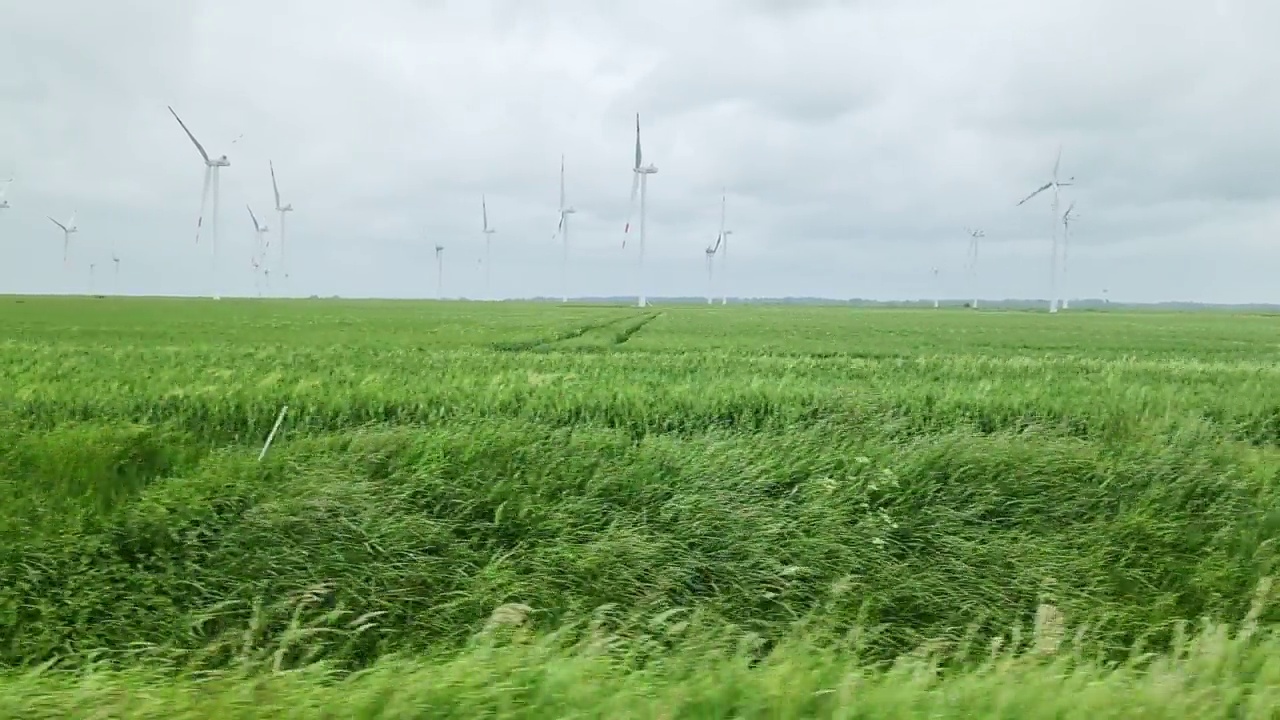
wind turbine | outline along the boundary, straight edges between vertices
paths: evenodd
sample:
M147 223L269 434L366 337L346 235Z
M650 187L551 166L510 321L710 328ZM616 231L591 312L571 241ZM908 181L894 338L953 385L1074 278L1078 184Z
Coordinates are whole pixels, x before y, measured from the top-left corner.
M1053 189L1052 204L1052 219L1051 254L1050 313L1056 313L1058 309L1057 276L1058 275L1057 264L1058 251L1057 236L1059 200L1059 188L1073 184L1074 177L1069 178L1067 182L1060 182L1058 178L1062 149L1060 144L1050 180L1016 204L1020 206L1047 189Z
M629 232L631 213L634 209L637 193L639 194L639 284L638 307L647 307L647 301L644 288L644 257L646 233L646 211L647 177L658 172L657 167L652 164L643 165L640 134L639 114L636 113L636 132L635 157L633 171L633 180L628 218L624 231L624 249L626 242L626 236Z
M443 262L442 257L444 246L437 244L435 247L435 257L437 268L437 300L443 299L442 287L443 273Z
M119 296L119 279L120 259L113 249L111 259L114 266L113 277L113 294Z
M976 229L964 228L970 237L966 262L966 265L969 272L971 288L974 299L971 308L978 309L977 272L977 267L979 252L979 243L981 238L985 237L984 231L980 229Z
M258 221L250 206L246 203L246 208L252 220L255 234L254 250L253 251L255 259L260 259L261 264L265 266L267 262L267 252L268 244L265 237L269 230L268 226Z
M73 213L65 225L51 217L49 219L62 230L64 237L64 267L66 267L68 260L69 244L70 236L78 231L75 218L75 213Z
M269 168L271 173L274 197L275 201L275 208L279 215L279 236L281 269L287 282L289 277L286 264L285 253L285 243L286 213L294 211L291 203L282 205L274 168L272 163L269 159Z
M562 302L568 303L567 263L568 257L569 227L568 216L575 213L575 208L566 205L564 157L562 153L560 175L559 222L556 233L562 241L562 259L561 268Z
M933 266L931 273L933 278L934 294L933 307L936 309L940 307L940 299L939 268Z
M96 264L91 262L89 265L89 294L90 296L94 295L94 280Z
M1069 230L1070 222L1079 215L1073 215L1074 203L1073 201L1062 216L1063 232L1062 255L1062 271L1063 289L1062 310L1069 309L1069 291L1067 288L1067 283L1068 269L1067 264L1069 244Z
M726 305L729 292L727 278L727 258L728 236L733 234L733 230L725 230L725 213L726 197L725 192L722 187L722 202L720 226L720 233L717 241L717 245L723 244L720 263L721 267L721 281L723 293L721 305Z
M6 197L8 189L14 179L10 178L0 184L0 210L9 209L10 205Z
M203 221L205 207L211 193L212 196L212 211L211 222L212 250L211 279L214 299L218 299L216 272L217 264L217 249L220 169L231 165L225 154L212 159L204 148L187 127L170 105L170 111L199 152L205 164L204 182L202 192L200 215L197 221L196 240L198 244Z
M250 206L246 203L246 208L251 218L254 227L255 235L255 253L261 253L265 260L266 243L265 236L269 230L268 226L258 221Z
M485 196L482 193L482 211L483 227L482 231L485 239L485 293L487 299L492 299L491 288L491 237L497 230L489 226L487 216L487 204Z
M262 265L260 260L256 254L253 254L250 261L254 272L255 292L258 298L262 298L262 279L260 275L262 269Z
M714 285L713 276L715 255L720 249L723 238L723 234L717 238L714 245L708 246L705 250L708 281L707 294L707 301L708 305L714 304Z

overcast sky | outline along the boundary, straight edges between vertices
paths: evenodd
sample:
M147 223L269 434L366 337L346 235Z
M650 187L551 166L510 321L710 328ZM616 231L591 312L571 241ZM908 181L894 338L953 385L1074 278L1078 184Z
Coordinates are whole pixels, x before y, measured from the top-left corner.
M1270 0L695 0L112 0L0 0L0 179L14 177L0 221L0 292L86 292L93 262L97 292L200 295L212 292L210 223L195 244L204 162L166 109L171 104L210 152L231 157L222 173L217 285L222 295L254 294L252 207L270 226L272 292L284 291L268 160L273 160L290 213L286 245L291 294L433 298L436 292L435 243L443 245L445 296L483 296L481 194L487 195L493 242L492 291L502 298L560 293L560 247L556 239L559 157L565 154L570 205L569 291L574 294L633 294L638 287L636 241L622 247L632 176L635 112L641 116L645 160L660 168L650 177L645 282L650 295L699 295L707 290L704 248L716 238L723 186L732 235L723 280L734 295L903 298L968 296L965 226L984 228L976 285L983 298L1048 297L1051 216L1048 192L1017 208L1015 202L1047 180L1062 143L1063 201L1077 202L1066 279L1069 295L1131 300L1280 301L1280 3ZM64 269L59 221L74 213L78 228Z

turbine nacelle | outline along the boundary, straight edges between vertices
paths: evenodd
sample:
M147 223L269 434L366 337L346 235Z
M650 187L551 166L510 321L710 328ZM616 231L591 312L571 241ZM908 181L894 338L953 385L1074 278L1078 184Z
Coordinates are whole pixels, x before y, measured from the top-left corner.
M6 209L10 208L10 203L6 200L0 200L0 209Z
M658 172L658 168L652 164L648 164L650 165L641 166L633 168L633 172L640 174L653 174Z
M217 158L206 160L206 165L209 167L229 167L230 163L227 155L222 155Z
M284 205L286 206L276 208L276 212L290 212L294 210L291 204Z

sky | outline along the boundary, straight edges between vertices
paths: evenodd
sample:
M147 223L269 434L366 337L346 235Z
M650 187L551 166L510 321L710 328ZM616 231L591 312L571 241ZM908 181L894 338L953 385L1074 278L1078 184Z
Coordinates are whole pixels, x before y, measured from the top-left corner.
M743 297L920 298L1048 298L1052 230L1062 231L1047 191L1018 208L1017 201L1049 180L1061 146L1061 212L1075 202L1061 286L1065 295L1129 301L1280 302L1280 43L1280 4L1271 0L1082 0L1014 3L1007 0L370 0L360 3L332 0L0 0L0 181L13 177L0 218L0 292L383 297L507 297L612 295L697 296L709 291L705 248L717 239L723 191L730 241L715 262L714 291ZM215 261L210 207L197 243L204 165L166 106L172 106L211 153L231 159L221 173ZM634 223L624 248L638 112L645 160L659 169L648 177L644 264ZM246 204L268 225L267 279L253 268L254 229ZM557 235L561 155L571 207L565 272L563 238ZM268 161L273 162L289 214L283 256ZM967 270L968 228L983 229L976 271ZM494 231L487 283L481 197ZM62 223L74 213L77 227L64 264Z

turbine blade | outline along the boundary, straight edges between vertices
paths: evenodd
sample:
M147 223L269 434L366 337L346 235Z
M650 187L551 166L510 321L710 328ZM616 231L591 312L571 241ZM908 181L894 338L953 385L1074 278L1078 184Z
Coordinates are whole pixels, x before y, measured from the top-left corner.
M200 211L197 221L197 226L195 239L197 244L199 243L203 220L209 194L213 171L212 167L206 166L204 178L204 183L202 191Z
M1040 193L1052 187L1054 183L1050 182L1043 185L1035 191L1021 200L1016 204L1019 206L1025 203Z
M246 208L250 215L254 225L255 231L261 232L261 228L250 206L246 203Z
M641 167L642 163L642 155L640 135L640 126L639 115L637 112L636 117L636 133L635 156L635 168L637 169Z
M560 209L562 212L565 208L566 201L565 190L565 169L564 156L562 153L560 173ZM562 223L563 221L563 215L562 217Z
M634 214L639 189L640 177L639 173L633 173L633 183L631 189L627 220L624 229L624 236L628 234L631 225L631 221ZM625 247L625 236L623 246Z
M184 131L199 151L203 159L207 162L210 160L209 156L203 147L187 127L171 106L167 106L171 113L179 123Z
M67 228L61 223L51 217L47 216L51 221L61 229L62 229L64 233L67 231Z
M487 232L488 231L487 212L487 204L486 199L484 195L482 195L482 206L483 226L483 230Z
M1058 148L1057 154L1053 170L1053 180L1056 182L1060 165L1061 157L1063 149L1061 143Z
M278 210L281 206L280 195L274 170L272 161L269 160L269 167L271 176L276 209Z

